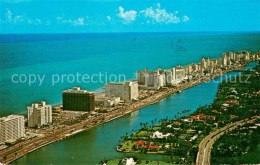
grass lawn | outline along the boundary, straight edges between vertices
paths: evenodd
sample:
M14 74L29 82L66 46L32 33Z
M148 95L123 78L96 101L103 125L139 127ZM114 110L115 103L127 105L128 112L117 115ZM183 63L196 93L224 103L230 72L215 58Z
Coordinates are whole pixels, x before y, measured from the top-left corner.
M143 137L148 136L148 131L141 131L139 132L134 135L134 136Z
M131 151L133 146L135 142L133 142L129 140L126 141L124 141L124 142L120 144L122 145L121 149L123 150L124 149L127 151Z
M196 131L194 130L186 130L186 133L189 134L195 134Z
M199 141L201 141L206 137L204 135L200 135L199 137L198 135L197 141L201 142Z
M149 127L148 130L149 131L153 132L152 133L156 131L161 130L161 126L152 126L154 127Z
M181 134L180 136L188 137L192 137L194 135L188 134Z
M154 131L160 130L162 128L159 126L155 126L151 129Z
M114 159L109 161L106 163L109 165L118 165L120 161L120 159Z

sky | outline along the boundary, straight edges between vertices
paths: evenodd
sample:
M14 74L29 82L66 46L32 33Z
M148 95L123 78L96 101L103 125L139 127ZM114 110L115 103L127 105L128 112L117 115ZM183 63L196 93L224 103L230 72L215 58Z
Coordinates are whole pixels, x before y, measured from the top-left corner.
M17 33L99 33L122 32L195 32L228 31L260 31L260 0L155 0L67 0L0 0L0 34Z

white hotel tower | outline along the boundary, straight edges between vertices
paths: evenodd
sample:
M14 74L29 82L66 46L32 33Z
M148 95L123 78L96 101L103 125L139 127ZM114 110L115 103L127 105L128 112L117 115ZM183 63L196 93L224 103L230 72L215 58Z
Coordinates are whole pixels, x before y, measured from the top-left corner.
M52 107L51 105L47 105L45 101L41 101L41 104L35 103L32 104L32 106L28 106L27 108L28 118L28 126L31 127L40 127L44 125L45 124L51 124L52 122Z
M24 120L24 116L20 115L8 115L10 116L0 118L0 143L1 143L12 140L16 140L20 138L25 137L25 129L24 124L25 126Z

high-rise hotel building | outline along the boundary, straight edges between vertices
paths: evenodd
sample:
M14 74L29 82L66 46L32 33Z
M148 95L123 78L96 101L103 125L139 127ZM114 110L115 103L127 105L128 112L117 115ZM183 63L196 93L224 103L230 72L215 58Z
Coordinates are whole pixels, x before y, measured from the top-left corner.
M125 101L126 102L132 102L130 101L138 99L139 94L138 91L138 83L134 81L126 81L128 82L112 83L107 83L105 86L105 96L110 97L120 97L120 99Z
M30 106L27 107L28 119L28 126L31 127L40 127L44 125L45 124L51 124L52 122L52 107L51 105L47 105L45 101L41 101L41 104L35 103L34 103Z
M11 140L16 140L20 138L25 137L25 129L24 124L25 126L24 120L24 116L20 115L8 115L10 116L0 118L0 143L2 143Z
M92 92L85 90L80 89L80 87L74 87L73 89L69 89L62 92L63 108L63 110L81 111L90 111L95 110L95 100L94 92Z

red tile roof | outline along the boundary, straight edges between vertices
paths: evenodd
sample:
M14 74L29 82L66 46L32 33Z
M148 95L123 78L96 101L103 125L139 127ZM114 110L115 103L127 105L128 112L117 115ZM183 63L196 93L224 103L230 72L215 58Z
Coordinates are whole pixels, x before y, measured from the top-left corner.
M236 106L239 102L236 100L227 100L226 103L229 104L236 104Z
M175 125L181 125L181 123L179 122L174 122Z
M210 112L222 114L222 112L218 112L217 110L213 110Z
M142 146L147 142L143 140L139 141L137 141L135 142L135 146Z
M211 116L203 114L198 114L200 115L192 116L192 119L196 120L203 119L208 119L206 118L210 119L209 118L215 119L215 116Z
M235 118L239 116L237 116L232 114L230 116L231 118Z
M159 149L159 147L158 146L154 146L148 145L150 146L145 145L145 146L142 147L144 148L155 149Z

